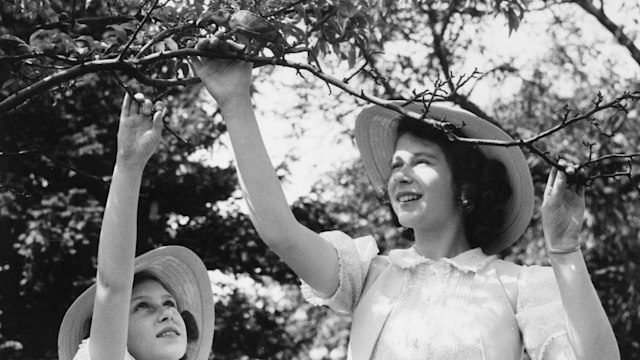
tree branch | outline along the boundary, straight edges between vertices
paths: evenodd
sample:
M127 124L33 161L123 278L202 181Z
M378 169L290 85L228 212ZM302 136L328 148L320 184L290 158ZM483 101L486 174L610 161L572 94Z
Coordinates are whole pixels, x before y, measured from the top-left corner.
M633 40L628 37L623 31L623 29L612 21L604 12L602 7L598 8L589 0L576 0L575 3L585 10L588 13L596 18L614 37L617 41L629 51L632 57L637 64L640 65L640 49L635 45Z

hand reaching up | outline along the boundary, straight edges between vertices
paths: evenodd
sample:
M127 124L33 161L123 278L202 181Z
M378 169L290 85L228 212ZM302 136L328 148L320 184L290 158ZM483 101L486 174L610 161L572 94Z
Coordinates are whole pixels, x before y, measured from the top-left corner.
M200 78L207 89L216 100L221 107L231 100L240 97L249 97L250 93L251 76L252 64L247 62L233 59L218 59L203 57L192 57L191 60L195 72ZM220 40L221 33L218 33L209 39L201 39L196 46L196 49L204 51L223 53L239 53L244 49L244 45L239 44L229 40Z
M569 182L566 173L553 168L550 173L544 195L541 211L545 241L548 251L557 253L568 252L571 250L578 250L580 243L579 235L582 227L585 207L584 190L584 185ZM573 174L576 169L572 166L568 165L566 170L569 174Z
M124 98L121 111L118 135L118 141L117 163L122 166L138 169L142 170L156 149L159 143L163 126L163 118L166 113L165 105L159 101L154 104L140 93L136 94L134 99L127 93Z

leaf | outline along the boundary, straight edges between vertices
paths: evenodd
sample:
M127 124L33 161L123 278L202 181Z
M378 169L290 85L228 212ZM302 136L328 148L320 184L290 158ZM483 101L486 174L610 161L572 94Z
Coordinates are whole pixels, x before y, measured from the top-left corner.
M5 40L11 42L15 42L20 44L26 44L26 42L20 38L16 36L9 34L5 34L1 36L0 35L0 40Z
M201 26L199 25L203 22L207 22L213 19L213 12L210 10L208 10L204 12L200 14L200 15L196 21L196 26Z
M87 45L85 46L91 48L92 48L95 41L95 39L91 36L87 35L83 35L78 37L74 40L77 42L81 42Z
M105 27L111 29L116 32L115 33L117 37L121 42L126 43L128 39L127 33L123 26L118 24L112 24Z
M156 43L154 46L157 52L164 52L166 49L166 43L163 41Z
M187 78L190 72L190 67L188 63L189 62L181 62L179 69L181 71L184 78Z
M36 31L30 35L29 42L31 46L35 46L36 43L43 41L50 41L50 30L41 29Z
M348 64L349 68L353 68L356 62L356 47L352 45L349 50L348 55Z
M18 81L19 80L15 78L11 78L4 82L1 88L3 89L7 89L8 88Z
M358 9L352 2L348 1L340 1L339 5L338 6L338 15L342 17L348 18L352 16L359 11L358 10Z
M520 19L516 13L511 7L507 12L507 16L509 29L509 34L510 36L513 31L517 31L518 27L519 27Z
M166 45L166 47L173 51L178 50L179 48L178 44L171 38L167 38L163 40Z

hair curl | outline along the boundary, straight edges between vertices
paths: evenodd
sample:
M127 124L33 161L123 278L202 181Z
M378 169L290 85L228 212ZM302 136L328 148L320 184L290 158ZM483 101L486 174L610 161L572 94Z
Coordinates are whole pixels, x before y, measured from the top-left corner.
M512 192L504 164L494 159L489 159L479 151L476 145L451 141L443 131L434 128L424 122L406 118L399 120L397 131L397 138L404 134L409 133L421 139L432 141L442 149L452 172L454 191L457 203L463 216L466 236L471 248L480 247L484 248L497 238L503 226L506 203ZM395 224L400 225L394 210L390 206ZM383 202L388 203L388 195L385 187Z

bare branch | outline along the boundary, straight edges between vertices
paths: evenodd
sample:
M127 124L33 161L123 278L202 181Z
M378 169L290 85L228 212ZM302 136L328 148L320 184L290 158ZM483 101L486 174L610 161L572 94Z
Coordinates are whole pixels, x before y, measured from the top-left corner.
M623 28L614 23L605 13L603 9L604 0L601 4L601 8L597 8L590 0L578 0L574 2L584 9L588 13L595 17L615 38L618 42L628 50L636 63L640 65L640 49L636 46L634 42L623 30Z

